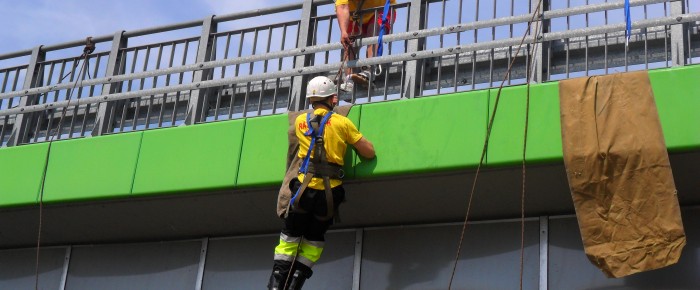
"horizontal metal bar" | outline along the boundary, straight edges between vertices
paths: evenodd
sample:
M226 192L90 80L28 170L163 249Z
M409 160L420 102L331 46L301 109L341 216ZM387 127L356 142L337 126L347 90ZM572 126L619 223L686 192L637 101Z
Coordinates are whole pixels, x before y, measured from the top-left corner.
M245 18L296 10L301 9L302 3L296 3L267 8L222 15L213 17L215 22L222 22ZM194 20L172 24L124 32L124 37L134 37L180 29L201 26L203 20ZM73 47L81 46L85 44L84 39L50 45L42 47L46 51L50 51L63 49ZM4 54L0 54L0 60L30 55L32 51L31 49L18 51ZM113 40L113 34L99 36L93 37L94 43L99 43ZM326 0L321 1L314 1L314 4L319 5L331 3L334 1Z
M309 67L238 77L205 81L166 87L107 95L103 95L81 99L61 101L52 103L13 108L0 111L0 116L12 115L64 107L113 101L174 92L224 86L234 84L281 78L304 74L323 73L339 69L342 63L335 63ZM521 42L522 38L510 38L501 40L457 46L446 48L393 55L351 61L347 61L347 67L357 67L387 63L430 58L453 54L517 45ZM559 32L545 33L541 41L549 41L589 35L608 33L625 30L625 23L612 25ZM695 21L700 21L700 13L694 13L662 18L639 21L633 24L633 29L667 25ZM532 43L532 37L526 37L524 43Z
M4 54L0 54L0 60L9 59L18 57L27 56L31 55L32 51L32 49L24 49L26 50L17 51L9 53Z
M570 38L609 33L619 31L624 31L626 27L626 23L619 23L610 25L581 29L557 32L553 32L544 34L542 41L547 41ZM670 25L691 22L700 20L700 13L692 13L688 14L685 14L653 19L643 20L632 23L632 29L637 29L651 27Z
M579 14L622 8L625 2L619 2L615 2L575 7L544 12L543 17L547 19L562 17ZM296 3L274 7L229 14L214 17L214 22L222 22L245 18L294 10L301 9L302 3ZM174 30L200 26L203 20L193 20L190 21L155 27L131 31L124 31L124 37L134 37ZM73 47L84 45L84 40L77 40L58 44L45 46L42 49L49 51ZM524 16L517 16L494 19L494 25L503 25L517 23L529 20L529 18L523 19ZM31 49L4 54L0 54L0 59L7 59L17 57L31 55ZM640 0L636 1L631 1L630 5L633 6L679 1L679 0ZM100 36L93 37L93 41L97 43L111 41L114 34ZM321 5L333 3L331 0L322 0L318 1L314 1L314 5Z
M89 86L158 76L219 67L281 58L328 51L342 48L341 43L329 43L310 47L299 48L243 57L213 61L157 70L148 71L124 75L87 80L80 82L79 86ZM397 33L384 36L384 41L389 42L427 37L505 25L527 22L533 17L530 13L525 15L513 16L442 27L409 32ZM10 92L0 94L0 100L19 96L39 94L56 90L67 89L76 86L75 81L51 86L45 86L27 90ZM620 3L606 3L604 4L584 6L588 9L573 8L580 12L602 11L611 7L616 8ZM360 46L376 43L379 37L370 37L358 40ZM636 5L665 2L669 0L641 0L632 2ZM568 8L552 11L556 17L567 15L566 11L573 10ZM246 15L253 12L244 12L236 15Z
M596 4L584 5L571 8L562 9L546 11L542 14L544 19L548 19L557 18L575 15L591 13L622 8L624 7L624 1L620 1L616 2L613 2ZM634 0L630 1L630 6L640 6L644 5L681 1L679 0Z

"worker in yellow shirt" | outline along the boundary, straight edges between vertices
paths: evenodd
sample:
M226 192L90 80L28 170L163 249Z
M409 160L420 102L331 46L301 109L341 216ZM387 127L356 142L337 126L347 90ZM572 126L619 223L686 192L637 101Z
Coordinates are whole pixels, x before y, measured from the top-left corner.
M273 271L268 284L268 290L300 290L303 284L312 274L311 268L319 259L323 251L326 231L333 223L333 217L341 203L345 198L345 191L342 184L344 158L347 144L351 144L360 156L372 159L375 155L373 144L364 137L347 117L334 113L333 109L337 102L336 86L331 79L320 75L309 82L306 96L314 109L313 113L302 114L297 117L294 124L296 136L299 142L299 149L297 156L303 161L299 170L299 175L290 182L289 187L292 193L279 242L275 249Z
M341 32L341 42L348 53L348 60L355 60L354 38L360 38L377 36L382 25L384 17L384 11L380 9L376 11L376 17L373 11L362 13L359 11L384 6L389 1L391 5L396 4L395 0L336 0L336 12ZM351 68L346 68L346 78L340 86L341 90L348 92L352 91L355 82L365 88L369 83L371 72L369 67L363 67L359 73L353 74ZM395 11L393 8L388 10L386 17L386 23L384 23L384 33L389 33L395 20ZM377 49L377 44L372 44L367 46L367 58L374 57Z

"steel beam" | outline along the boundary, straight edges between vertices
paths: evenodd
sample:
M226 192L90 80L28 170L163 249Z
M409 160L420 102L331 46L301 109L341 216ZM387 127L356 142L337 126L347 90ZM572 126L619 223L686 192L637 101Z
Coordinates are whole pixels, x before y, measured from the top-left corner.
M352 290L360 290L361 273L361 269L363 246L363 233L364 233L363 229L357 229L355 237L356 238L355 245L353 268L353 277L352 282L353 280Z
M671 16L677 17L678 24L671 25L671 58L672 66L682 66L686 64L688 55L688 52L686 48L687 38L686 30L687 32L688 23L682 22L683 18L681 15L685 13L685 5L684 1L676 1L670 3L670 8Z
M539 233L540 238L539 249L539 290L547 290L548 288L548 246L549 228L548 224L549 218L548 216L541 216L539 219L540 230Z
M404 84L402 97L409 98L414 98L420 94L421 79L420 77L423 71L423 65L424 61L421 59L406 61L406 66L404 78ZM425 26L425 5L422 0L411 0L409 19L409 26L408 31L417 31L423 29ZM409 40L407 44L406 51L408 53L414 53L424 49L425 40L419 38Z
M550 20L544 19L543 15L550 7L549 0L531 0L531 14L535 11L539 5L539 11L535 21L530 25L530 35L536 35L543 36L545 32L549 32ZM537 42L532 49L531 55L533 68L530 76L530 80L537 83L540 83L544 81L544 76L543 69L545 66L545 59L546 43L541 42Z
M202 240L201 238L202 245L201 245L199 262L198 266L195 290L202 290L204 277L204 272L206 264L206 260L208 252L208 247L209 239L207 238L203 238Z
M211 35L217 31L217 25L214 21L214 15L204 19L202 26L202 32L199 43L196 59L196 63L203 63L211 60L214 50L214 39ZM201 121L206 115L208 107L207 100L207 95L210 90L207 88L198 88L191 93L186 116L185 124L190 125ZM193 82L201 82L211 79L212 75L212 69L202 69L194 71Z
M106 75L107 79L120 74L124 66L125 58L121 51L127 47L128 38L124 36L124 31L119 31L114 34L113 38L112 47L110 53L106 70ZM105 102L100 104L98 108L94 127L91 133L92 136L99 136L111 132L113 123L113 118L115 110L115 104L112 102ZM121 82L111 82L103 85L103 91L112 94L121 92Z
M32 51L30 61L27 68L23 85L23 89L27 90L36 86L37 82L43 81L42 72L39 63L45 60L46 53L42 48L42 46L37 46ZM15 146L20 144L27 140L27 136L36 114L30 112L19 113L16 118L7 146ZM36 95L26 95L21 98L19 104L20 108L36 104L39 97L37 93Z
M66 289L68 274L70 263L72 252L72 246L67 246L66 249L65 257L64 258L64 262L62 270L61 279L59 287L59 290L64 290Z
M299 26L297 44L297 49L302 49L312 45L313 33L313 27L311 24L311 18L316 16L316 7L313 2L313 0L304 0L302 10L301 20ZM293 77L292 82L292 89L288 108L291 112L305 109L305 99L304 99L308 76L300 74ZM299 69L310 66L313 58L309 55L303 53L296 56L295 61L294 68Z

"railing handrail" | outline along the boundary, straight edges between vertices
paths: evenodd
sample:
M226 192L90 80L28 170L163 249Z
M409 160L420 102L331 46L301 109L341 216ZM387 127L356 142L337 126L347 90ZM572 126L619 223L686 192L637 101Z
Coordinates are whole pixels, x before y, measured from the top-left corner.
M73 106L100 103L128 99L145 96L216 87L227 85L293 76L326 72L340 69L342 62L308 67L246 76L204 81L165 87L97 96L79 99L67 100L44 104L13 108L0 111L0 117L5 116ZM516 45L520 43L523 38L516 37L506 39L423 51L348 61L346 66L355 67L429 58L459 53ZM587 28L557 32L546 33L536 42L549 41L596 34L609 33L625 29L626 24L620 23L591 28ZM675 16L638 21L633 23L633 29L700 21L700 12ZM532 37L525 37L525 43L533 42Z
M298 3L279 5L274 7L257 9L252 10L221 15L216 15L212 18L216 22L223 22L252 17L283 12L287 12L293 10L301 9L303 3ZM124 37L136 37L156 33L200 26L204 20L198 19L188 21L153 27L128 31L124 31ZM42 46L43 51L51 51L74 47L84 46L86 40L82 39L51 45ZM30 55L33 49L26 49L18 51L2 54L0 54L0 60ZM113 34L92 37L95 43L107 42L113 40ZM314 5L321 5L333 3L333 0L314 0ZM208 17L203 19L209 19Z
M208 69L232 65L277 59L340 49L342 45L338 42L285 50L263 54L198 63L163 69L146 71L137 73L98 78L87 80L63 83L12 92L0 93L0 100L21 96L47 93L53 91L72 88L77 85L83 87L146 78L178 73ZM391 34L384 36L384 42L390 42L405 40L416 39L493 27L528 22L533 14L524 14L516 16L512 16L452 25L443 27ZM547 11L539 15L544 19L549 19L622 8L625 2L613 2ZM679 0L639 0L630 2L630 6L636 6L669 2L677 1ZM361 46L378 42L378 37L358 39L358 45ZM255 10L228 15L228 17L253 14ZM265 11L277 11L278 6ZM143 31L150 30L158 30L155 28L143 29ZM284 6L292 6L296 8L296 4ZM355 67L349 63L348 67ZM608 26L599 26L592 29ZM369 65L363 63L358 65Z

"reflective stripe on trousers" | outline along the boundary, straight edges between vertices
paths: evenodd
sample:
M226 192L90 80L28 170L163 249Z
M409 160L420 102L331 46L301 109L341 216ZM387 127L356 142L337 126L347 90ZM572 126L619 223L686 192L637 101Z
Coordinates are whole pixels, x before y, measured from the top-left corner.
M291 237L282 233L280 236L280 241L278 245L275 249L274 259L276 260L293 261L298 249L300 250L295 260L311 268L319 259L323 251L324 243L323 241L312 241L299 237ZM298 244L301 240L301 245Z

